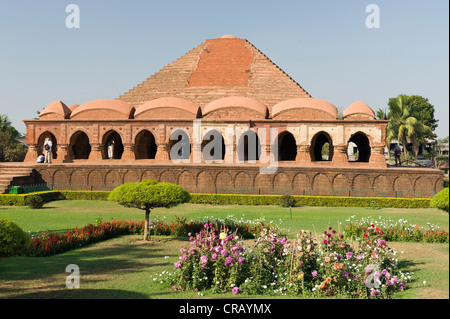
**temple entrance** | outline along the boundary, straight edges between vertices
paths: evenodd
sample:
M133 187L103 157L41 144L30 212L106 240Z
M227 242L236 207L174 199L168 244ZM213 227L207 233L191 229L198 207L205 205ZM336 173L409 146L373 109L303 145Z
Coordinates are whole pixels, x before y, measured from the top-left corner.
M226 151L225 146L224 140L222 134L216 130L210 130L203 138L201 147L203 159L205 161L217 161L224 160Z
M311 161L331 161L333 156L333 146L331 138L329 134L325 132L318 132L313 138L311 144Z
M49 138L52 142L52 159L56 159L57 157L57 141L54 135L50 132L46 131L39 136L37 144L37 156L44 155L44 144L47 138Z
M116 131L112 130L108 132L103 136L102 146L103 144L102 151L102 158L105 159L121 159L124 149L121 137Z
M365 134L361 132L357 132L349 138L347 154L348 152L349 162L369 162L370 157L371 153L370 143L368 138Z
M170 140L168 146L169 160L185 160L190 158L191 150L190 138L187 132L180 129L175 130L170 136Z
M237 150L237 157L239 162L255 162L259 160L261 153L261 147L259 138L255 131L251 130L247 130L249 131L244 132L239 139Z
M89 142L89 138L86 133L82 131L78 131L71 136L69 149L70 155L69 154L70 159L88 159L91 151L91 146Z
M155 159L156 154L157 150L157 147L154 135L149 131L147 130L143 130L136 136L135 143L136 150L135 151L135 158L138 159Z
M281 132L278 137L278 161L294 161L296 160L297 152L297 146L296 141L294 137L290 132L287 131Z

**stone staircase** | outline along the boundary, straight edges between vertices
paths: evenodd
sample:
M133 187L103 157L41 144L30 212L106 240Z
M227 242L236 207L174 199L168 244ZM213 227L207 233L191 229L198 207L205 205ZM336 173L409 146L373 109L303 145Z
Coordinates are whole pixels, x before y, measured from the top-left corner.
M22 184L29 184L33 183L33 168L25 166L6 166L2 165L0 168L0 194L5 193L7 186L14 186L15 183Z

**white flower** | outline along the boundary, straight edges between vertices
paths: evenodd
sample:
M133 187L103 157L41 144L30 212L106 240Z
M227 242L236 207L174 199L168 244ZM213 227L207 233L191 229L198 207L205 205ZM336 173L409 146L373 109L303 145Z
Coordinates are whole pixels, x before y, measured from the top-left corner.
M423 285L426 285L426 281L423 281Z

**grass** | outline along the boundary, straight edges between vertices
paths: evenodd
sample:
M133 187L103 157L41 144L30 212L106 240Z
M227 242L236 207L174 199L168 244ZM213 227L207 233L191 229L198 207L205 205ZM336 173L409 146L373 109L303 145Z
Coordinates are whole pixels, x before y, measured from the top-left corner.
M154 283L150 276L163 270L171 270L179 255L179 249L186 241L182 239L152 236L152 243L142 243L139 236L124 236L50 257L37 258L25 257L4 258L0 262L0 298L134 298L182 298L186 299L209 298L245 298L241 295L234 296L230 293L223 296L211 295L199 296L194 292L174 292ZM155 209L151 215L171 220L178 216L187 216L194 219L209 216L224 218L230 214L240 218L243 213L245 219L253 219L265 217L267 222L274 221L287 231L290 237L300 229L312 229L312 224L319 233L329 225L334 226L354 215L358 218L369 216L396 219L402 218L413 224L424 225L428 222L448 230L448 214L435 209L395 209L301 207L292 208L292 221L289 209L273 206L217 206L185 204L171 209ZM46 204L42 210L32 210L26 207L0 207L0 216L8 218L18 223L24 230L33 232L42 230L61 231L94 223L100 214L102 220L142 220L145 214L140 210L122 207L114 203L97 201L59 201ZM402 270L414 272L413 281L407 285L410 289L395 295L395 298L406 299L449 298L449 246L444 244L398 243L390 243L397 252L404 251L400 256ZM65 284L66 274L65 269L68 264L79 265L81 274L80 289L66 289ZM268 298L265 296L253 296L250 298Z

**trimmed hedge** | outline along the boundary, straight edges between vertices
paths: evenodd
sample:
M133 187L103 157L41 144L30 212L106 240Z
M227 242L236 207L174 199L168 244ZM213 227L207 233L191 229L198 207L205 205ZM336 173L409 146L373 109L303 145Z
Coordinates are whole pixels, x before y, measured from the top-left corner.
M444 211L449 212L449 188L445 188L442 190L433 197L430 203L430 206L433 207L440 209Z
M326 196L305 196L293 195L296 206L313 206L336 207L381 207L404 208L430 208L430 199L418 198L411 199L403 198L373 197L348 197ZM191 194L191 203L202 204L233 205L279 205L280 195L247 195L217 194L212 195L204 194Z
M402 198L374 197L348 197L326 196L307 196L293 195L297 206L314 206L337 207L381 207L404 208L429 208L431 199L423 198L412 198L414 199ZM57 200L107 200L111 191L47 191L24 194L8 194L0 195L0 206L25 206L25 197L32 195L39 195L43 197L45 203ZM190 194L191 198L190 203L199 204L232 205L279 205L280 195L245 195L223 194Z

